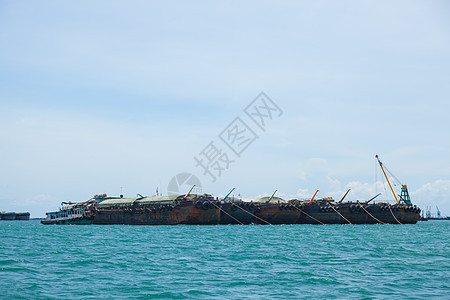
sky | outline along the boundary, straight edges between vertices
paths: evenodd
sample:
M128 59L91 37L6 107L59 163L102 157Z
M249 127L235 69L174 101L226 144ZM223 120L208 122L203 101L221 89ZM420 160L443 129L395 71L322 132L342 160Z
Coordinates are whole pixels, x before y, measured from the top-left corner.
M277 195L286 199L311 197L319 189L317 196L340 199L349 188L348 200L367 200L380 193L379 200L394 202L375 159L376 154L402 184L407 184L413 203L424 209L438 206L443 215L450 215L450 17L450 3L446 1L67 1L3 1L0 6L0 211L30 211L32 217L43 217L45 212L57 209L62 201L84 201L96 194L135 196L170 192L169 182L176 182L179 192L186 193L191 182L197 182L199 192L222 196L235 187L235 196L250 197L269 195L276 189ZM203 161L203 169L195 159Z

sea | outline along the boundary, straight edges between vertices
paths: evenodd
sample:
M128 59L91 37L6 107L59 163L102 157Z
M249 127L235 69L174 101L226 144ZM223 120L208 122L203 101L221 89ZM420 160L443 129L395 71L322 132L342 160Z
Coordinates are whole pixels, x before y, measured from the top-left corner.
M167 226L94 225L42 225L36 220L24 221L0 221L0 299L371 299L450 299L450 221L431 221L410 225L279 225Z

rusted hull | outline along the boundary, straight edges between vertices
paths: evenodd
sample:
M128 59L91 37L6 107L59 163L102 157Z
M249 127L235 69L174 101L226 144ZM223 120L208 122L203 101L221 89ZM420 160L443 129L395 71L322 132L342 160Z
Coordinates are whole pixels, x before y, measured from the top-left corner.
M419 210L414 211L404 207L392 206L390 210L388 206L378 205L368 205L350 204L346 203L341 205L331 206L332 205L324 206L317 205L311 206L306 205L303 209L298 223L303 224L316 224L320 223L331 224L374 224L378 223L399 224L413 224L417 223L419 216Z
M170 205L149 205L145 206L108 209L101 209L96 211L93 224L115 224L138 225L181 225L179 224L192 225L243 224L251 224L254 219L254 207L250 207L243 205L228 203L221 204L216 201L186 201L181 203Z
M113 209L102 209L97 211L94 218L94 224L115 224L138 225L176 225L180 224L195 225L211 225L218 224L220 213L219 209L218 209L213 206L205 208L203 207L197 208L191 200L177 204L171 205L150 205L135 207L129 207Z
M300 216L297 223L300 224L344 224L349 223L334 210L329 212L321 209L321 206L315 205L307 205L300 208ZM343 215L345 209L340 208L338 211ZM362 222L357 224L363 224ZM356 224L358 223L353 223Z
M254 223L259 224L297 224L300 216L300 211L292 205L288 205L280 204L282 205L274 204L262 204L257 207L257 211L256 216L259 218L255 218Z
M255 219L254 223L259 224L266 224L260 220L260 218L271 224L374 224L378 223L403 224L414 224L418 221L420 210L412 208L393 206L389 210L389 207L384 205L363 205L347 203L338 205L303 205L269 204L265 204L258 206L256 215L259 219Z
M383 205L377 204L370 205L355 203L349 203L330 205L314 204L310 205L302 204L278 204L266 203L262 204L244 203L221 203L217 201L210 201L194 200L162 205L158 204L104 209L100 209L95 212L93 222L95 224L159 225L176 225L180 224L193 225L244 224L361 224L389 223L394 224L413 224L418 222L420 210L416 208Z
M254 203L253 205L241 203L226 203L220 205L220 217L219 224L223 225L232 224L237 224L246 225L250 224L254 222L255 208Z

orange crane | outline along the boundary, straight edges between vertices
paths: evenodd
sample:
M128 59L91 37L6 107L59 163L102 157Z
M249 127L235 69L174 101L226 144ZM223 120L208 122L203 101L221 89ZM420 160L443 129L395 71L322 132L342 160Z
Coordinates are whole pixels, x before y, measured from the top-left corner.
M404 201L406 204L411 205L412 205L408 191L407 186L403 184L402 183L401 195L399 195L400 199ZM382 170L385 177L394 196L398 204L400 202L397 197L390 182L383 166L383 164L380 160L378 155L376 155L376 158ZM389 173L400 183L398 179L388 170Z
M394 196L398 204L399 203L400 203L394 191L392 186L384 169L383 166L382 162L380 160L378 155L376 155L376 158L380 166L387 181Z
M315 197L319 191L320 190L317 190L311 199L308 203L308 205L310 205Z

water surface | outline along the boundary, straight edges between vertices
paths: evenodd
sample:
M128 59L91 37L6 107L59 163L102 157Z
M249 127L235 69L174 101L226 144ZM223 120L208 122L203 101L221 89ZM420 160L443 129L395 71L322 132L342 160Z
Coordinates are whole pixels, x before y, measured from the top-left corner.
M167 226L87 225L45 226L36 221L0 221L0 298L6 299L115 298L209 299L213 298L234 299L298 299L302 298L343 299L450 299L450 250L448 244L450 240L450 221L419 222L415 225L293 225L271 226L252 225L200 226Z

